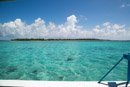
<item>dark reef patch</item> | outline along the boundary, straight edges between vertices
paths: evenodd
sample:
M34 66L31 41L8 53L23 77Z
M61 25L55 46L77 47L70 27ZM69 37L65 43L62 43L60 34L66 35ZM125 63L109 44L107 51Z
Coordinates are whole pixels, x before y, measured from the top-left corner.
M61 82L64 78L63 76L62 76L60 76L58 77Z
M32 73L34 74L36 74L40 71L38 70L33 70Z
M13 66L9 66L6 68L7 72L15 72L17 69L17 67Z
M73 61L75 59L68 57L66 61Z

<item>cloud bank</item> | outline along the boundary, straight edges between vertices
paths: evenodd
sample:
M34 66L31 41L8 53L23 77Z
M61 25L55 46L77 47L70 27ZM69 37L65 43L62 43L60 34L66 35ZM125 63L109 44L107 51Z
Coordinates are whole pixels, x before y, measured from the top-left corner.
M43 19L39 18L34 21L35 22L31 24L27 24L20 19L16 19L15 21L11 21L6 23L0 24L0 39L6 39L23 38L55 38L62 39L62 38L66 39L71 38L94 38L103 39L120 40L130 40L130 29L126 29L125 25L114 24L109 22L103 23L104 24L94 26L93 28L88 30L83 28L83 26L79 25L78 24L77 17L74 15L70 15L72 16L67 17L67 19L65 23L61 24L56 24L52 22L51 22L47 24L45 22Z

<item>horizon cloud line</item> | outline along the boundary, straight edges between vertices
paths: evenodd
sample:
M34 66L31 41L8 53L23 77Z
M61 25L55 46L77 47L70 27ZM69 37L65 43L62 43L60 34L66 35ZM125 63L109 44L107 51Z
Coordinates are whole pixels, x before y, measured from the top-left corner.
M7 39L24 38L55 38L53 39L61 38L65 39L66 38L74 39L79 38L95 38L102 39L119 40L130 40L130 29L126 29L125 25L115 24L108 22L102 23L104 24L94 26L93 28L88 30L83 28L83 26L82 25L78 25L77 17L74 15L70 15L72 16L67 17L67 19L65 23L61 24L56 24L52 22L49 22L49 24L46 24L44 20L40 18L37 18L32 24L28 24L24 22L20 19L17 19L14 21L7 22L2 24L0 22L0 39L2 40Z

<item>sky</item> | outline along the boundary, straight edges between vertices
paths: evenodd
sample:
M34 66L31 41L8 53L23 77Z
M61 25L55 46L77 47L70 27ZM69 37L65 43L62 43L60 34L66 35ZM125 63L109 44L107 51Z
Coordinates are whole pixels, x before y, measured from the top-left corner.
M16 1L0 2L0 39L24 38L94 38L105 39L126 40L130 40L130 22L129 18L130 12L130 0L14 0Z

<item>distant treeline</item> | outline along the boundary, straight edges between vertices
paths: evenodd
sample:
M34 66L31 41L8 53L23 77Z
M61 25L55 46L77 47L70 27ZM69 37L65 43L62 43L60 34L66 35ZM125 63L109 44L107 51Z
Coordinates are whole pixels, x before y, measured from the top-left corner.
M72 41L79 40L83 40L96 41L104 41L101 39L90 38L86 38L74 39L50 39L38 38L34 39L36 38L16 38L18 39L13 39L10 41Z

